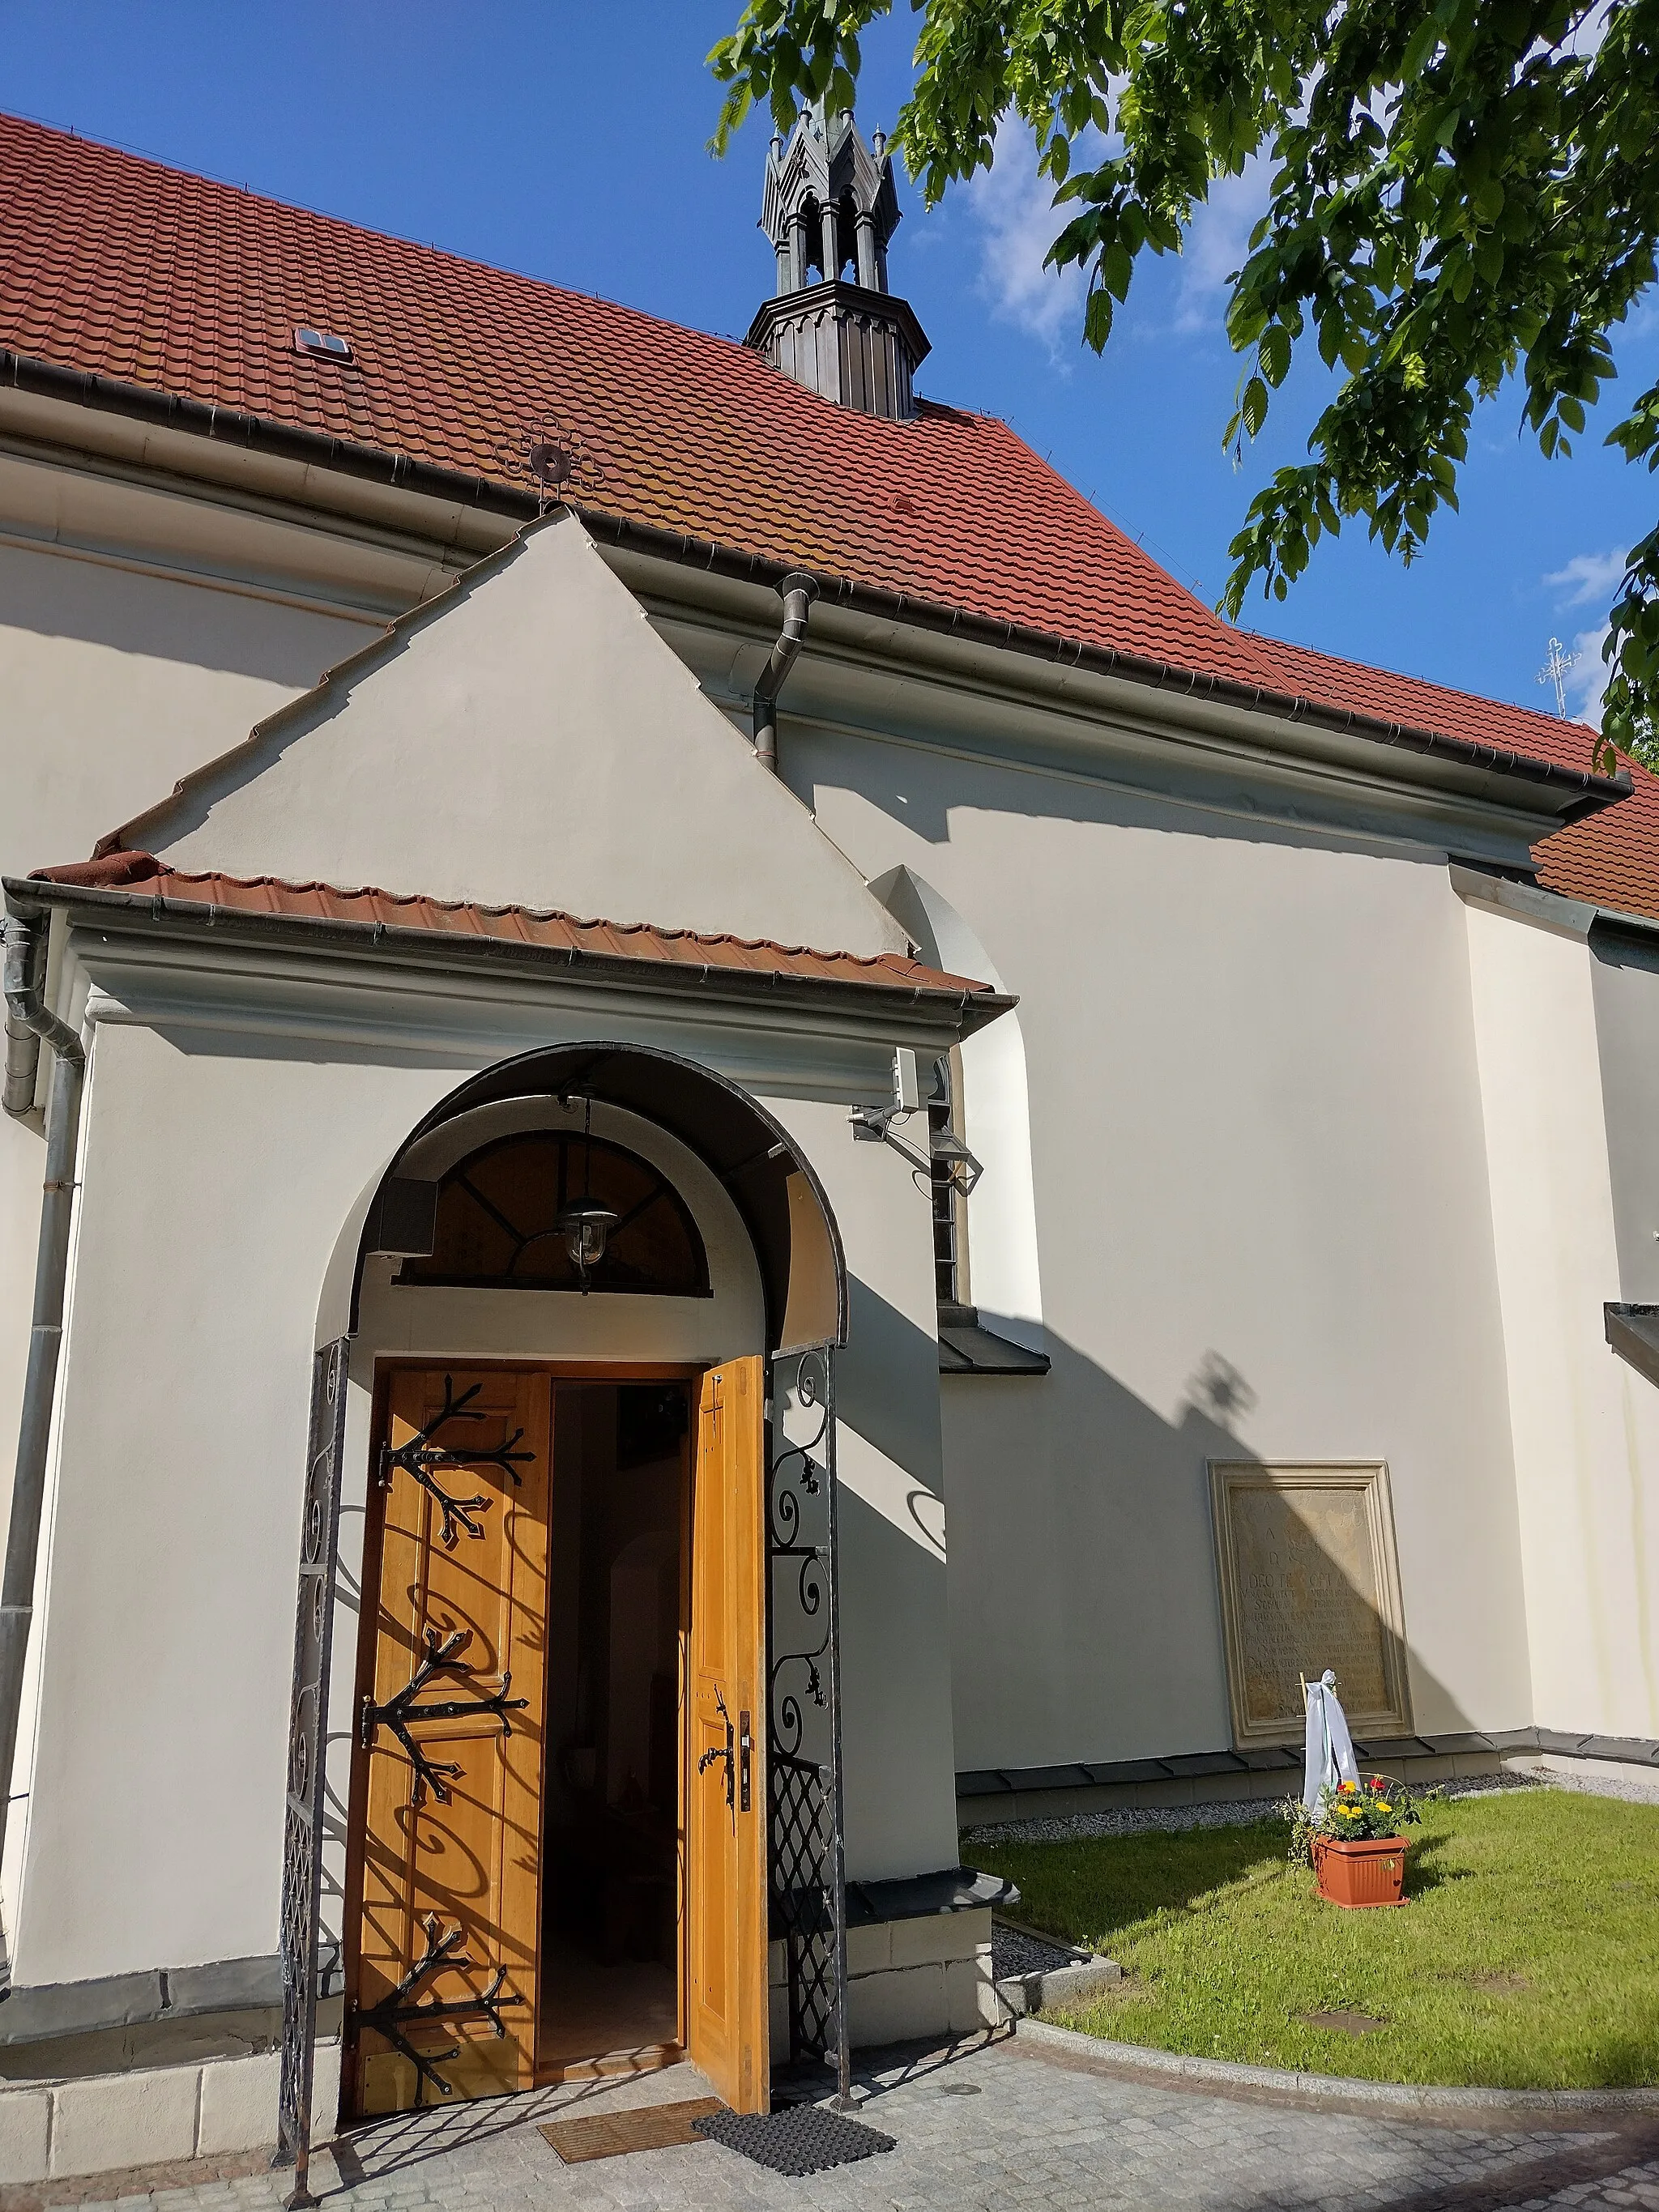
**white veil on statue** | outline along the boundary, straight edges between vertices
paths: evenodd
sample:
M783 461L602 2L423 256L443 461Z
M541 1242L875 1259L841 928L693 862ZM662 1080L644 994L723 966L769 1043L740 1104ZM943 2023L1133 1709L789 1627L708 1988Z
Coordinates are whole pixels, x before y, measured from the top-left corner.
M1306 1703L1304 1787L1302 1800L1310 1815L1316 1812L1322 1790L1345 1779L1358 1785L1358 1771L1346 1715L1335 1692L1335 1674L1328 1668L1318 1681L1304 1683Z

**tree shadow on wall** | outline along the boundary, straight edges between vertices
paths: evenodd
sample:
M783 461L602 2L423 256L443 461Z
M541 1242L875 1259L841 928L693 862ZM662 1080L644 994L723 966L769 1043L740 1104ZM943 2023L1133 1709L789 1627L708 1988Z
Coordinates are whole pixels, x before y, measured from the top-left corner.
M1209 1474L1211 1461L1260 1461L1237 1431L1254 1400L1249 1382L1215 1348L1196 1350L1182 1404L1170 1420L1085 1353L1051 1330L1045 1340L1053 1366L1046 1378L945 1377L942 1391L958 1769L969 1771L1229 1753L1232 1740ZM1410 1645L1409 1611L1404 1622L1413 1696L1443 1730L1472 1728L1453 1696ZM1356 1609L1371 1601L1345 1574L1342 1579ZM1312 1649L1304 1672L1333 1662Z

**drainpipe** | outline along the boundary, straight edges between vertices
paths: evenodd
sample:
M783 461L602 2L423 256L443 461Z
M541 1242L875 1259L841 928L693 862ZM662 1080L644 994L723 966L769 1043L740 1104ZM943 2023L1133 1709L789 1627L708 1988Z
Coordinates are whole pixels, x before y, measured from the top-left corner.
M782 630L757 683L753 697L754 744L762 765L773 774L777 774L777 699L804 642L810 606L819 592L816 579L804 572L795 571L787 574L776 587L785 605Z
M46 1149L30 1347L25 1380L3 1574L0 1576L0 1852L3 1851L6 1819L18 1729L47 1468L47 1450L61 1342L85 1055L79 1036L46 1008L41 987L47 912L8 896L3 928L3 986L8 1015L7 1110L27 1111L12 1105L14 1071L21 1091L23 1054L14 1064L13 1039L29 1038L28 1104L33 1105L34 1066L41 1041L51 1043L58 1062L46 1116Z
M5 1028L6 1046L3 1090L3 1111L14 1118L27 1118L33 1108L41 1039L10 1008L11 985L8 979ZM39 976L45 953L46 933L42 929L33 945L32 955L35 966L26 980L32 982ZM20 962L27 956L19 951ZM11 957L8 943L6 957Z

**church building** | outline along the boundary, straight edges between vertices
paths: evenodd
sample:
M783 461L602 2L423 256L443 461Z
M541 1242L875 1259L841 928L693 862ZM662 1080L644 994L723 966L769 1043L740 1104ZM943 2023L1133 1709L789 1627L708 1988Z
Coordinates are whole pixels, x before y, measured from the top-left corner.
M11 1483L0 1613L0 1756L11 1771L0 1858L0 2182L281 2149L305 2197L309 2148L355 2120L692 2058L738 2111L766 2110L774 2067L994 2023L990 1917L1008 1893L972 1863L976 1825L1151 1798L1285 1794L1308 1677L1331 1667L1367 1759L1420 1776L1522 1759L1659 1764L1659 784L1633 764L1598 774L1587 728L1261 637L1212 614L998 421L917 393L929 343L906 300L892 159L848 116L807 116L768 155L754 322L741 344L0 118L0 821L7 1021L0 1171L0 1425Z

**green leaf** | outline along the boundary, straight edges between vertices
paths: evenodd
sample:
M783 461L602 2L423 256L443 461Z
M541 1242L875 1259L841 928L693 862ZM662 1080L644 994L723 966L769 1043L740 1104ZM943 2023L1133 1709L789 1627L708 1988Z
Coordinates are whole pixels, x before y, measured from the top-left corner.
M1291 350L1291 333L1283 323L1276 323L1270 325L1263 334L1258 348L1258 362L1261 374L1268 385L1276 388L1283 383L1290 364Z
M1103 251L1100 258L1102 281L1115 300L1121 302L1126 299L1133 271L1133 257L1121 240L1114 239Z
M1269 401L1267 387L1259 376L1252 376L1245 386L1239 410L1246 433L1253 440L1258 435L1267 414Z

